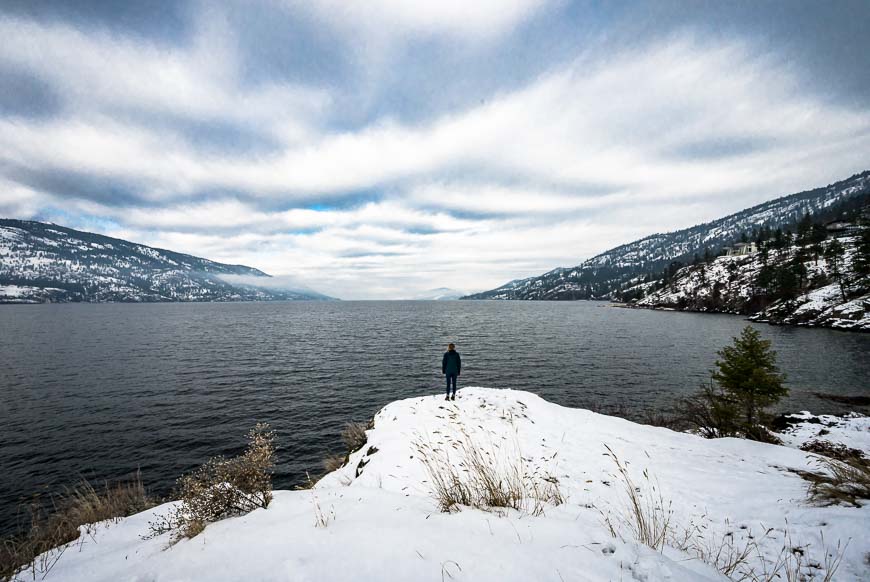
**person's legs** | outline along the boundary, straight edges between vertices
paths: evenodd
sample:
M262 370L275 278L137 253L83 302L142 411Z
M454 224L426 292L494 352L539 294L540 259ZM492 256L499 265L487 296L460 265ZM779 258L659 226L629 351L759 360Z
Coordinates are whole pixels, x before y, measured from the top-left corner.
M455 398L456 389L457 375L455 374L451 374L450 376L449 374L448 388L450 388L450 384L452 383L452 393L454 400Z
M446 396L449 400L450 394L451 380L451 376L450 374L446 374Z

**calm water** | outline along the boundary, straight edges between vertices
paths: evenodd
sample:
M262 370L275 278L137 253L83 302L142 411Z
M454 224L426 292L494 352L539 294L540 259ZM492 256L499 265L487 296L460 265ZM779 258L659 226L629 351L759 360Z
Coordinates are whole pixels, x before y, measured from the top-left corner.
M257 421L267 421L278 431L281 450L275 485L286 488L304 480L306 469L317 473L325 453L341 450L339 433L346 420L366 420L380 407L395 399L441 391L440 358L447 341L454 341L463 358L462 384L529 389L562 405L603 409L622 404L631 414L647 409L665 410L707 377L718 350L747 323L740 317L617 309L589 302L295 302L287 303L2 306L0 318L0 530L10 530L17 501L38 491L49 491L83 476L93 479L121 477L141 468L144 480L158 494L166 494L178 475L214 455L235 453L243 449L245 432ZM844 408L813 396L813 392L870 395L870 335L756 325L777 350L792 392L781 409L839 412Z

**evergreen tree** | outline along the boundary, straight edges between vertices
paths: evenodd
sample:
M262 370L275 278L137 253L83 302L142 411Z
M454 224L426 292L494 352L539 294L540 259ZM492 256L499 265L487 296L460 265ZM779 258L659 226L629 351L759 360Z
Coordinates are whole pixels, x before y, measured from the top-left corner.
M799 289L799 275L793 267L792 269L792 264L782 264L776 268L775 275L775 296L779 299L793 300L796 297Z
M809 237L812 230L813 222L809 212L806 212L801 220L798 224L797 228L798 240L801 244L805 244Z
M856 246L856 252L853 259L853 270L858 278L870 276L870 227L865 227L858 240Z
M785 244L783 232L781 228L778 228L775 232L772 246L776 249L780 249L784 248Z
M757 425L763 418L765 408L775 403L782 397L788 395L788 389L784 386L785 376L779 370L776 364L776 353L771 348L771 342L760 338L760 333L750 326L746 326L739 337L734 338L733 345L727 346L717 352L720 358L715 363L717 370L713 372L712 378L736 404L744 415L744 430L747 435L757 435Z
M790 267L797 279L797 285L799 290L803 288L808 275L808 271L805 264L808 259L807 251L803 247L799 247L792 258Z
M824 256L826 260L829 272L832 277L839 285L843 301L847 300L845 290L843 284L843 258L845 253L845 249L840 241L834 239L828 245L824 252Z
M704 252L704 262L706 263L710 263L714 260L714 256L711 252L709 248L710 247L705 247Z

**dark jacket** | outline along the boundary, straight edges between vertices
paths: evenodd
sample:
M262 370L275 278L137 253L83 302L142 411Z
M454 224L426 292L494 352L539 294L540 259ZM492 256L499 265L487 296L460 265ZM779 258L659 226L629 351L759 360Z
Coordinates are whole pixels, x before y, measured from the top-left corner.
M444 355L442 361L442 374L454 374L459 375L461 370L461 359L459 353L455 351L447 351Z

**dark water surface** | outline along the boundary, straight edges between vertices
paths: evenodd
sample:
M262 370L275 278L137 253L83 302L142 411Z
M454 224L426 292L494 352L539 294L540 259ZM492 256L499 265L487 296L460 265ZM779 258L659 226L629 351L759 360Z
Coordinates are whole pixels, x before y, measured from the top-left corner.
M326 453L341 450L339 433L346 420L365 420L391 400L441 391L440 358L448 341L455 342L464 360L460 384L524 389L566 406L603 409L622 404L630 414L646 409L665 410L707 377L718 350L747 323L741 317L618 309L591 302L291 302L281 303L102 305L80 304L0 307L0 531L11 528L18 500L39 491L51 491L82 476L94 479L119 478L141 468L144 482L160 495L168 492L177 476L214 455L240 452L247 430L257 421L269 422L278 431L280 447L276 487L290 487L303 481L306 469L316 474ZM781 409L840 413L848 408L814 397L813 392L870 396L870 335L815 329L780 328L757 324L764 337L772 340L792 392Z

